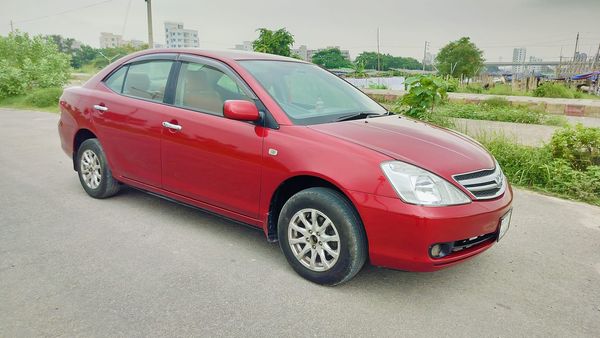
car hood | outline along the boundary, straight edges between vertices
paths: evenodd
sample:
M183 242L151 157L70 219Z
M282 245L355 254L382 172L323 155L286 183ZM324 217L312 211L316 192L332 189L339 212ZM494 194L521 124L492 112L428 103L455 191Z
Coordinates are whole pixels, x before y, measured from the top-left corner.
M429 124L395 115L382 117L309 126L314 130L361 145L384 154L392 158L416 165L449 179L452 175L486 169L494 168L495 164L493 158L480 144L466 136L456 132Z

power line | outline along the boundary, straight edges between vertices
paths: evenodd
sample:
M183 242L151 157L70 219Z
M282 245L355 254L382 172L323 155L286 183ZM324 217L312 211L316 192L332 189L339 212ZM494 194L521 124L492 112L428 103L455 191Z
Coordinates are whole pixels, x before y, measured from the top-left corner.
M133 0L129 0L128 3L125 14L125 16L122 29L121 35L124 36L125 34L126 25L127 23L129 14L132 1Z
M78 7L73 8L52 14L37 17L29 19L17 21L14 22L14 24L19 24L26 23L39 20L48 18L64 14L79 10L97 6L103 4L114 1L115 0L105 0L103 1L94 3Z

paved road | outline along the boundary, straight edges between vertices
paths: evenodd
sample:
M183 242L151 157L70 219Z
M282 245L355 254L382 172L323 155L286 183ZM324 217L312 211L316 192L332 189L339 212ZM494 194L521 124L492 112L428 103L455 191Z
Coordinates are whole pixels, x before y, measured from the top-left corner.
M66 156L60 151L56 129L57 115L0 109L0 337L63 336L284 336L482 336L497 337L520 336L598 336L600 330L600 208L516 190L513 226L502 242L482 255L457 267L434 273L407 273L368 266L351 282L335 288L321 287L300 279L288 266L276 245L267 243L260 232L133 190L127 190L114 198L100 201L88 198L82 190Z

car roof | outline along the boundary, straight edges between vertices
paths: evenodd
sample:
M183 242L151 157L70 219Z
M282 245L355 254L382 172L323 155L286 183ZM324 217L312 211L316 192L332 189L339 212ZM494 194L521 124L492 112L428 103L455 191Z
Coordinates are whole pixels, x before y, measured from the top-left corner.
M300 62L305 63L305 61L289 57L271 54L236 50L211 50L196 48L171 48L167 49L161 48L163 49L150 49L145 51L144 55L159 53L182 53L208 57L216 59L225 60L225 59L238 61L241 60L264 60L285 61Z

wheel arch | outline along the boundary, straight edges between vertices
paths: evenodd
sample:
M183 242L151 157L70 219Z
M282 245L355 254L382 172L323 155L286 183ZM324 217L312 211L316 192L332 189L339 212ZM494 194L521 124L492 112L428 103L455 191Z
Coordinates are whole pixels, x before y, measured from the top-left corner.
M72 153L73 167L76 172L77 170L77 163L76 165L77 158L76 160L78 150L82 143L86 140L94 138L98 138L97 137L91 130L84 128L80 128L76 133L73 140L73 155Z
M274 242L278 240L277 231L279 214L286 201L292 196L298 192L309 188L320 187L329 188L341 194L350 204L355 211L360 221L366 236L366 231L362 223L362 219L358 210L351 198L336 184L325 178L316 175L308 174L302 174L287 178L287 179L280 183L273 193L270 200L267 221L267 237L269 241Z

